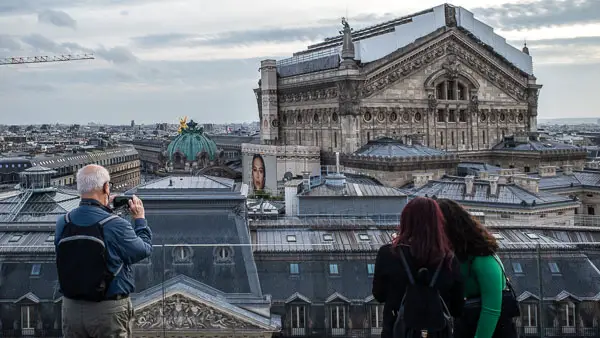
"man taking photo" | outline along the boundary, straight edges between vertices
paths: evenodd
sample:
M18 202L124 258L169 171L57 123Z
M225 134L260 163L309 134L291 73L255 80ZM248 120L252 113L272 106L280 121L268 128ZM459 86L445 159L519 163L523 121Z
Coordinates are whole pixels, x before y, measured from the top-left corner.
M56 258L60 289L63 294L62 311L62 329L64 338L81 337L132 337L132 325L134 313L129 295L134 291L134 279L132 265L150 256L152 251L152 234L145 219L145 213L142 201L134 195L129 202L129 212L134 220L134 224L114 214L109 207L111 200L111 186L109 173L104 167L97 165L88 165L77 171L77 188L81 198L80 206L57 220L55 236Z

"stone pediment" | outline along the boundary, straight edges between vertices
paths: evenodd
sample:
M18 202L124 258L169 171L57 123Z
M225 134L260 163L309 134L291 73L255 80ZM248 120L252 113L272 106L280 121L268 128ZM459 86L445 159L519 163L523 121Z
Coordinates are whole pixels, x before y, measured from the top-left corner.
M194 330L231 330L262 331L269 330L269 328L261 327L252 323L224 310L178 293L166 297L164 300L160 300L136 310L134 324L134 329L141 330Z
M470 38L458 31L451 31L435 39L408 52L398 53L398 55L391 54L387 61L370 70L361 92L364 98L372 97L418 72L423 71L451 55L464 67L468 67L474 73L515 100L523 102L527 100L527 75L487 50L483 51L481 47L472 42Z

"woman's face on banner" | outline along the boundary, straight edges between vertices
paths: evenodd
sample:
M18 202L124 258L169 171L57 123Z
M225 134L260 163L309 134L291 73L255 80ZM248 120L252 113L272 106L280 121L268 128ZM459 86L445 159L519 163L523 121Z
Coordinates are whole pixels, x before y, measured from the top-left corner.
M253 160L252 167L252 175L253 185L255 190L263 190L264 188L264 168L263 161L261 161L261 159L257 157Z

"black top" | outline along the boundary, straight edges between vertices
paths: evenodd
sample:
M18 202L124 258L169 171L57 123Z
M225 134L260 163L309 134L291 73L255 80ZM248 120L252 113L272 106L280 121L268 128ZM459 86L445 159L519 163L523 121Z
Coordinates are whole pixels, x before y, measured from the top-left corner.
M376 259L372 292L375 299L379 302L384 304L382 338L392 337L392 332L395 316L392 311L396 312L399 308L407 286L409 281L399 255L394 251L391 244L387 244L380 248ZM447 305L451 315L454 317L460 316L464 303L464 287L460 268L460 264L456 257L452 257L451 265L444 264L435 285ZM437 263L429 266L416 266L414 259L411 254L409 246L401 245L403 251L414 278L417 279L417 271L424 267L428 269L432 275L437 267Z

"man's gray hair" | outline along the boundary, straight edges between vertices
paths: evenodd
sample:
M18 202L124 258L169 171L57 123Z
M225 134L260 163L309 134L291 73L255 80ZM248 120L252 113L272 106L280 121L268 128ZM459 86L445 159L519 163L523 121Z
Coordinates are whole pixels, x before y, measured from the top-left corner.
M77 190L80 195L91 193L98 189L102 189L104 184L110 181L110 175L107 169L101 166L91 164L93 165L88 165L78 170L76 179L77 181Z

